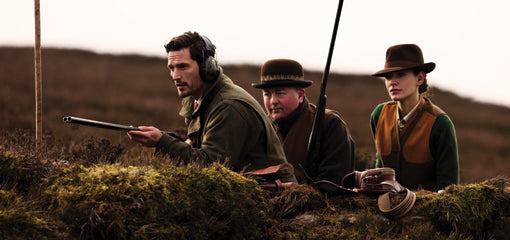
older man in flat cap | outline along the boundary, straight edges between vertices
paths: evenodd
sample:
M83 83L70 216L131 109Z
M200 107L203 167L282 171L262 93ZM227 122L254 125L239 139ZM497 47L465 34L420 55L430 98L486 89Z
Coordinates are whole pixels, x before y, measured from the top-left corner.
M296 61L288 59L273 59L264 63L261 70L261 82L252 84L254 88L262 89L265 108L267 113L273 121L283 146L288 162L294 166L296 177L299 183L307 183L312 184L324 180L340 185L344 175L353 171L354 159L354 142L349 133L348 128L338 112L326 108L323 121L320 125L318 135L320 145L312 160L306 159L308 142L311 131L316 110L316 106L308 102L305 93L305 88L311 85L312 81L304 79L304 72L301 64Z

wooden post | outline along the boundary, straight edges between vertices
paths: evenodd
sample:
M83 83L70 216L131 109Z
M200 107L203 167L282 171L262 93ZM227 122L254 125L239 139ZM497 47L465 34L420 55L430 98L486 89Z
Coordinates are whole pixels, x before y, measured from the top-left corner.
M35 29L35 45L34 49L35 71L35 94L36 106L35 110L36 136L36 149L38 153L41 147L42 135L42 87L41 64L41 44L40 37L41 33L40 28L40 0L34 0Z

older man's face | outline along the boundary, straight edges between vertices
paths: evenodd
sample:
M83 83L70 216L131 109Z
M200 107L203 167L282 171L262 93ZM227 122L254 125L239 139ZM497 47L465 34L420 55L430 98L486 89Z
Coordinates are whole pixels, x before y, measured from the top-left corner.
M288 87L279 87L275 88L271 88L263 89L263 97L265 108L269 116L274 120L278 120L286 117L296 109L303 101L305 92L304 88Z

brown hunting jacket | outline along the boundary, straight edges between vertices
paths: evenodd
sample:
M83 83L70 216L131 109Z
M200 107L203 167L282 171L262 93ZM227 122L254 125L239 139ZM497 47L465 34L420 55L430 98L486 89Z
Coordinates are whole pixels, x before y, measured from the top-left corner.
M328 180L340 185L344 175L350 173L354 170L355 144L349 133L347 126L341 118L338 112L327 109L322 123L319 128L318 139L320 144L313 156L313 161L306 161L308 143L316 110L316 106L312 104L306 99L286 120L275 122L279 137L282 141L284 150L288 160L294 167L296 177L299 183L308 183L307 174L313 182L324 180Z

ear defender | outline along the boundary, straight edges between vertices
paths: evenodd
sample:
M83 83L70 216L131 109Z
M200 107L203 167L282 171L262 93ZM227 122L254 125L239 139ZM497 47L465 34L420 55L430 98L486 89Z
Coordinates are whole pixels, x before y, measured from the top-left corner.
M201 37L204 42L204 46L202 50L202 56L203 60L201 64L200 65L200 75L202 79L206 82L214 82L217 78L219 76L220 70L217 62L214 56L215 48L215 47L211 42L206 36L201 35Z

